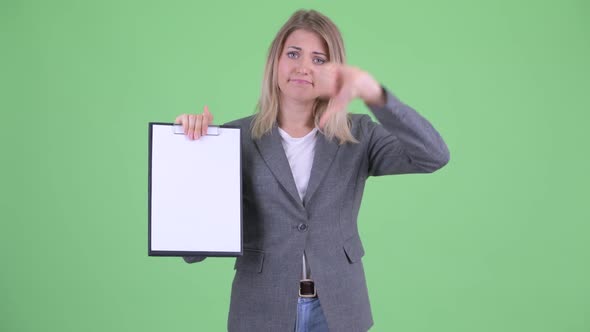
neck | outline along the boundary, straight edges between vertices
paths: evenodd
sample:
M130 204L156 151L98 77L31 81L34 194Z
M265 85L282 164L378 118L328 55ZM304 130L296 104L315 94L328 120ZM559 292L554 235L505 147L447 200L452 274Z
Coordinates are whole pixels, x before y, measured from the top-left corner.
M280 110L278 116L278 125L291 136L294 137L300 137L304 136L312 130L315 126L313 116L313 106L316 101L306 102L300 102L283 98L280 103Z

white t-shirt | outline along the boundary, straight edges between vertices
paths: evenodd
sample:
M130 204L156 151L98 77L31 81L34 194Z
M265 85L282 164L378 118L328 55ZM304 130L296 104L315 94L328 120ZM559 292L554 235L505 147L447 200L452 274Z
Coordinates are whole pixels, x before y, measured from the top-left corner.
M281 141L287 157L299 195L302 200L305 195L308 185L309 180L314 157L317 129L315 128L303 137L297 138L292 137L286 132L280 128L278 128L281 136ZM309 267L303 254L303 278L309 279L311 276Z

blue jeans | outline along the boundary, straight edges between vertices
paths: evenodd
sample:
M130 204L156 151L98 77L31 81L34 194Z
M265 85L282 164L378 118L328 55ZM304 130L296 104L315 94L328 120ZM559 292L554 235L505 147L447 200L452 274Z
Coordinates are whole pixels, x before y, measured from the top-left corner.
M329 332L326 319L321 308L319 298L306 298L298 297L297 316L295 330L295 332Z

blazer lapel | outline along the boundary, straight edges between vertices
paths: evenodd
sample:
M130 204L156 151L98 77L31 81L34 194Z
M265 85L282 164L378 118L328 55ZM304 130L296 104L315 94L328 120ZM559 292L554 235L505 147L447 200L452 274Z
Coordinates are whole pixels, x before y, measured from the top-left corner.
M309 201L326 175L325 174L329 168L333 160L335 155L339 148L339 144L334 141L336 140L329 140L322 134L318 132L316 143L313 163L306 193L304 197L303 204L306 205Z
M273 174L278 181L293 198L297 202L302 205L291 170L290 166L281 142L281 138L276 125L275 125L270 133L265 135L260 139L254 141L262 157Z

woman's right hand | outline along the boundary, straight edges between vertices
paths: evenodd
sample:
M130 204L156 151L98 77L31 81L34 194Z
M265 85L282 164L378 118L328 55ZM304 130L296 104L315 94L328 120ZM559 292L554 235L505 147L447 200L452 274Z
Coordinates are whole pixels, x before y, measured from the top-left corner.
M175 124L182 124L184 133L190 140L198 139L202 136L206 135L208 126L212 123L213 119L213 115L208 111L208 106L204 106L204 110L202 114L182 114L178 116L175 120Z

